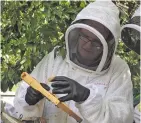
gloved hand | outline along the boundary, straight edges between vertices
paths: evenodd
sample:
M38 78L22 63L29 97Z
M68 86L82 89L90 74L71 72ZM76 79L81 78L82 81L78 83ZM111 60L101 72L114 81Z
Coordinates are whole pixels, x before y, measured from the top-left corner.
M27 92L25 96L25 101L30 105L34 105L42 99L45 97L38 91L29 86L27 89ZM45 88L48 92L50 89L51 88L47 85L43 83L40 83L43 88Z
M75 100L73 101L78 102L85 101L88 97L90 93L90 90L87 88L81 85L77 82L73 80L63 76L57 76L51 81L54 82L50 85L53 87L52 93L55 94L64 94L68 93L69 94L60 98L59 99L59 100L65 102L63 101Z

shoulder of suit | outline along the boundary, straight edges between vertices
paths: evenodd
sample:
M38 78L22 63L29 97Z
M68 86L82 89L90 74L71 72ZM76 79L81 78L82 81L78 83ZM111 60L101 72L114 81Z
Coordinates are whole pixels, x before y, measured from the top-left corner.
M118 56L115 56L113 61L112 66L114 70L120 70L129 69L129 67L126 61L122 59Z

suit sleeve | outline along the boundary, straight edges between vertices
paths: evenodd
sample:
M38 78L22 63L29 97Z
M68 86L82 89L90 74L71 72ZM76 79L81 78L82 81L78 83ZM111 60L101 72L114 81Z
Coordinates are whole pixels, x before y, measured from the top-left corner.
M113 72L113 77L112 77L108 88L106 93L104 97L100 94L98 88L92 85L88 88L90 88L90 95L86 101L80 104L78 103L76 103L76 107L77 107L84 118L88 123L133 123L133 108L132 85L130 71L127 65L125 67L121 69L115 76ZM90 85L85 85L88 86Z
M27 104L25 100L25 96L27 91L27 88L30 86L27 84L23 81L22 81L19 87L16 92L16 94L14 100L14 107L18 115L19 119L24 120L35 120L37 117L41 117L43 112L44 103L44 99L40 100L37 104L33 105L32 106ZM40 82L45 83L45 70L46 66L45 66L48 60L48 56L45 56L38 64L35 68L31 74L31 76L38 80Z

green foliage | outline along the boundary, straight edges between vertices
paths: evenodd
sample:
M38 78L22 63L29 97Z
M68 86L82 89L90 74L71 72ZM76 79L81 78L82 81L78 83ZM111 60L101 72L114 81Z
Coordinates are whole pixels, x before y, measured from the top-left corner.
M140 68L141 70L140 65L140 56L126 47L123 43L124 42L119 41L119 44L118 45L116 54L117 54L128 63L131 73L131 77L133 84L134 90L133 88L134 96L134 100L135 102L133 103L137 104L137 102L139 103L140 86Z
M60 45L60 53L64 55L64 45L65 47L64 35L67 28L72 22L79 11L86 6L90 2L82 1L78 1L74 2L74 1L69 2L65 1L13 1L2 1L1 4L1 29L2 27L1 33L2 55L1 59L2 63L1 74L1 90L6 91L7 89L12 90L13 85L17 84L20 80L20 74L24 71L30 73L41 59L52 50L55 45ZM139 90L139 85L140 77L139 73L140 67L139 63L140 59L134 52L129 50L121 41L118 46L117 54L119 54L122 58L126 60L130 68L131 68L132 78L135 90ZM125 24L129 19L138 5L138 2L134 1L124 2L122 1L115 4L122 10L121 19L121 24ZM137 96L139 91L136 91ZM122 6L129 6L127 8Z
M64 51L63 49L65 44L64 39L64 34L66 30L69 25L74 19L76 15L82 8L86 6L86 2L82 1L78 2L56 1L33 1L35 2L29 1L28 2L22 1L3 1L1 2L2 6L2 22L1 26L2 28L1 32L2 56L2 67L1 71L2 71L1 77L2 81L1 86L2 91L6 91L7 89L11 90L14 84L15 84L20 81L20 75L22 71L26 71L30 73L40 60L53 49L54 46L59 45L61 46L60 52L63 53Z

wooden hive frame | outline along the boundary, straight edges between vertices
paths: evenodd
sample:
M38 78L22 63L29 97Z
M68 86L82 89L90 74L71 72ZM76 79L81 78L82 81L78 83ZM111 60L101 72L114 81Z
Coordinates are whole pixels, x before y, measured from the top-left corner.
M72 117L79 123L83 122L82 121L82 119L75 113L64 103L59 101L57 97L54 96L56 95L54 95L45 89L41 86L40 82L39 82L31 76L26 72L24 72L21 74L21 78L28 84L33 88L36 90L37 90L42 93L45 97L53 103L59 108L60 108L68 114L70 114L68 115Z

